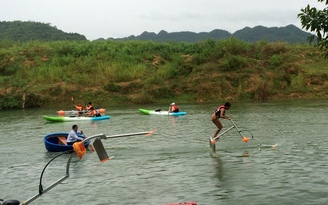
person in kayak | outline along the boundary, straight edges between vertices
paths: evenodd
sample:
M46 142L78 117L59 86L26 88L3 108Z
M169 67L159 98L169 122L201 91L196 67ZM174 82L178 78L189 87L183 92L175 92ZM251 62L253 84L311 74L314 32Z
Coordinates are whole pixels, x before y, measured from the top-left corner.
M98 115L96 108L95 110L92 106L91 108L92 109L88 111L87 116L90 117L94 117L98 116L97 113Z
M211 119L213 123L217 126L217 131L216 129L215 133L212 138L213 139L215 138L223 127L223 126L219 118L231 120L232 119L228 116L225 116L226 109L227 110L229 110L231 106L231 104L230 102L226 102L225 104L220 106L217 108L216 109L212 115Z
M86 110L88 111L92 110L90 109L93 108L93 106L91 102L89 102L86 107Z
M176 107L176 105L173 101L170 105L170 111L168 112L179 112L179 109L177 105Z
M83 114L83 107L81 103L80 103L76 106L75 104L74 106L76 109L78 115L81 114Z
M78 131L78 127L75 123L72 127L72 129L68 135L67 138L67 145L72 145L76 142L81 141L83 141L83 138L79 137L78 134L83 134L83 131Z

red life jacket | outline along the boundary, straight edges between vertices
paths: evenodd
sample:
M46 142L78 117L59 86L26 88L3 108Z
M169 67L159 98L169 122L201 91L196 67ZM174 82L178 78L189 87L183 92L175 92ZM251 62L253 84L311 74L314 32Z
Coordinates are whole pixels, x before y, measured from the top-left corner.
M171 108L171 112L174 112L175 110L179 110L178 107L179 106L173 105Z
M220 119L221 111L219 111L223 108L225 108L225 106L223 105L221 105L217 108L216 109L214 112L218 119L219 117ZM223 115L225 114L224 112Z
M82 111L83 109L83 107L78 105L79 106L75 106L77 110L78 111Z

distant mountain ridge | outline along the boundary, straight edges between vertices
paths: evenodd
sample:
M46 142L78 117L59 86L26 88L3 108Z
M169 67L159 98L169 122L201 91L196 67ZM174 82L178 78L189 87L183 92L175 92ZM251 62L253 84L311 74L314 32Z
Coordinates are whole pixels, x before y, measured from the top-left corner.
M313 34L304 31L293 25L289 25L284 27L271 27L257 26L253 28L246 27L233 33L219 29L215 29L210 32L202 32L198 33L187 31L175 32L169 33L163 30L158 33L144 31L141 35L137 36L132 35L128 37L120 38L109 38L107 39L117 41L134 40L145 40L161 42L188 42L192 43L209 39L216 40L221 40L233 37L243 41L250 42L264 41L271 42L285 42L293 44L298 43L306 43L308 37ZM36 40L43 41L73 40L87 40L85 36L77 33L67 33L49 24L29 21L24 22L22 21L14 21L10 22L4 21L0 21L0 40L10 40L23 42ZM95 41L105 40L104 38L100 38Z
M193 43L199 41L208 39L217 40L222 40L228 38L234 37L240 40L248 42L255 42L263 40L270 42L278 42L276 41L291 43L291 44L300 43L306 43L308 37L313 34L304 31L293 25L289 25L284 27L271 27L257 26L253 28L247 27L237 31L232 34L224 30L216 29L210 32L202 32L198 33L186 31L169 33L163 30L158 33L149 32L145 31L141 35L137 36L132 35L128 37L122 38L107 38L113 40L145 40L167 42L171 41L178 42L189 42Z
M36 40L43 41L47 41L70 40L87 40L85 36L75 33L67 33L60 30L55 27L51 26L48 24L38 22L26 21L28 22L16 21L9 22L5 21L0 21L0 40L10 40L23 42Z

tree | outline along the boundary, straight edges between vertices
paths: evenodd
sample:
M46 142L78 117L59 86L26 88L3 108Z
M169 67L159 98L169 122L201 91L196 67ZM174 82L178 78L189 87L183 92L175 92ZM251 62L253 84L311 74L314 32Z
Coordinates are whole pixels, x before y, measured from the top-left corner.
M322 10L318 10L318 9L314 7L310 7L310 5L307 5L307 7L301 9L301 13L298 14L298 18L300 18L302 26L302 28L306 28L304 29L309 30L312 32L315 32L317 36L317 46L322 49L326 51L325 57L328 58L328 0L318 0L318 2L324 2L327 7ZM312 42L315 37L315 35L311 35L308 39L310 43Z

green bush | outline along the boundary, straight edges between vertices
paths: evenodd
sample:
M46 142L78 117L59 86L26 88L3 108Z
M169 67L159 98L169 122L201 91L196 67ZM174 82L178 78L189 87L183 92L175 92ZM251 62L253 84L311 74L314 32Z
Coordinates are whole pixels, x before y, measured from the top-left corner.
M241 55L246 54L248 49L249 49L249 43L247 43L243 41L238 40L235 38L230 38L230 39L222 41L222 49L224 53L224 55Z
M295 88L304 88L306 84L306 80L303 74L299 74L295 76L292 76L291 81L291 85Z
M255 83L255 87L252 94L253 98L253 99L258 100L266 100L271 96L272 88L272 82L267 79L257 79L257 81L253 83Z
M229 55L224 58L222 63L220 67L222 68L222 71L228 72L233 71L237 71L242 69L246 64L246 63L243 57L239 56L231 55Z
M0 110L18 109L22 108L22 100L21 96L17 95L13 95L13 93L7 93L0 95Z
M279 54L273 54L270 59L270 61L269 59L271 65L270 68L273 69L274 69L278 67L282 64L284 59L283 60L283 55Z

